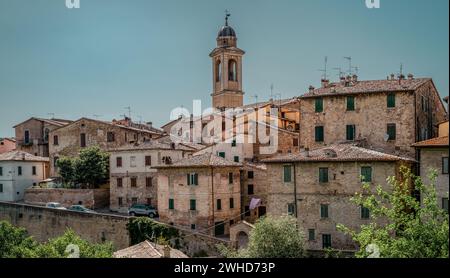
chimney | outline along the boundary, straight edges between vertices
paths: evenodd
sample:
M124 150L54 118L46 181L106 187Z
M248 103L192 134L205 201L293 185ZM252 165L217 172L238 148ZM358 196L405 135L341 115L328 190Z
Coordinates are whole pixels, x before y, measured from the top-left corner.
M341 75L340 80L341 85L345 85L345 81L346 79L343 75L342 77Z
M305 150L305 156L308 157L310 156L309 151L309 147L307 147L303 150Z
M408 75L408 80L414 80L414 75L410 73Z
M152 122L148 122L146 123L148 128L151 129L152 129Z
M352 77L352 80L354 83L358 82L358 77L355 73Z
M171 249L169 245L165 245L163 249L163 258L170 258L170 253Z
M390 80L395 80L395 74L392 73L390 76Z
M311 85L309 87L309 93L313 93L315 89L315 87Z
M321 83L322 88L327 88L329 84L329 80L327 79L323 79L322 78Z
M25 161L25 153L22 153L22 160Z

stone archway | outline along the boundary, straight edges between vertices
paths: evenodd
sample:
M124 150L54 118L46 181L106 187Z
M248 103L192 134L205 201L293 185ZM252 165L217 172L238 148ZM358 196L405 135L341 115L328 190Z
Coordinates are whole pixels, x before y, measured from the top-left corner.
M230 227L230 239L234 248L239 249L247 247L249 240L249 236L251 231L254 227L255 226L245 221L242 221Z

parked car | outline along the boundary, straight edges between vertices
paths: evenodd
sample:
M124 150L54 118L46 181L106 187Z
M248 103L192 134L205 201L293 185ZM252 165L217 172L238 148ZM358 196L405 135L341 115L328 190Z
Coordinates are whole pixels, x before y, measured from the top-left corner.
M47 204L46 202L46 207L49 208L57 209L61 210L65 210L67 209L60 204L61 203L53 202L48 202Z
M85 207L81 205L72 205L72 206L68 208L68 210L82 212L90 213L94 213L96 212L92 210Z
M141 215L147 216L151 218L154 218L158 216L158 213L156 209L152 206L144 204L134 204L128 209L128 213L130 216Z

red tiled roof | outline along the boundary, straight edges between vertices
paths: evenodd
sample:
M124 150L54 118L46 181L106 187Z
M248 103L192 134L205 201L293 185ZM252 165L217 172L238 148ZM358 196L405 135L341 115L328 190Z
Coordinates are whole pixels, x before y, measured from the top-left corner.
M0 161L19 161L38 162L48 162L50 158L46 157L43 157L35 156L25 152L21 151L11 151L6 153L0 154Z
M147 240L145 241L127 248L117 251L113 254L115 258L164 258L164 246L150 242ZM187 258L189 257L179 250L170 248L170 258Z
M398 80L372 80L351 82L351 86L347 86L340 82L331 83L326 87L317 88L313 92L309 92L301 96L301 98L307 98L320 96L341 95L364 93L388 92L409 91L413 91L415 90L425 83L432 80L431 78L418 78L416 79L404 79L400 81Z
M306 152L284 155L279 155L262 161L266 163L301 162L325 162L356 161L398 161L402 160L409 161L414 161L414 159L392 155L364 148L359 147L349 144L336 144Z
M417 148L426 147L448 147L449 145L449 137L447 136L443 136L445 137L439 137L423 141L413 144L414 147L419 147Z
M166 165L157 167L154 168L175 168L198 167L241 167L243 164L230 161L211 153L204 153L206 154L197 155L187 159L183 159L176 162L170 165Z

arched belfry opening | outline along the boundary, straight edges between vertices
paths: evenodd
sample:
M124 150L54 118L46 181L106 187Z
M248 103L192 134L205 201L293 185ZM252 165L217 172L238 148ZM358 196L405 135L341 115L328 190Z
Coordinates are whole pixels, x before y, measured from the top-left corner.
M233 108L243 106L243 97L244 93L242 90L242 59L245 52L237 47L237 38L235 30L228 24L230 14L227 12L224 26L220 28L216 41L217 41L217 47L210 53L213 63L213 90L212 97L213 107L218 109Z

